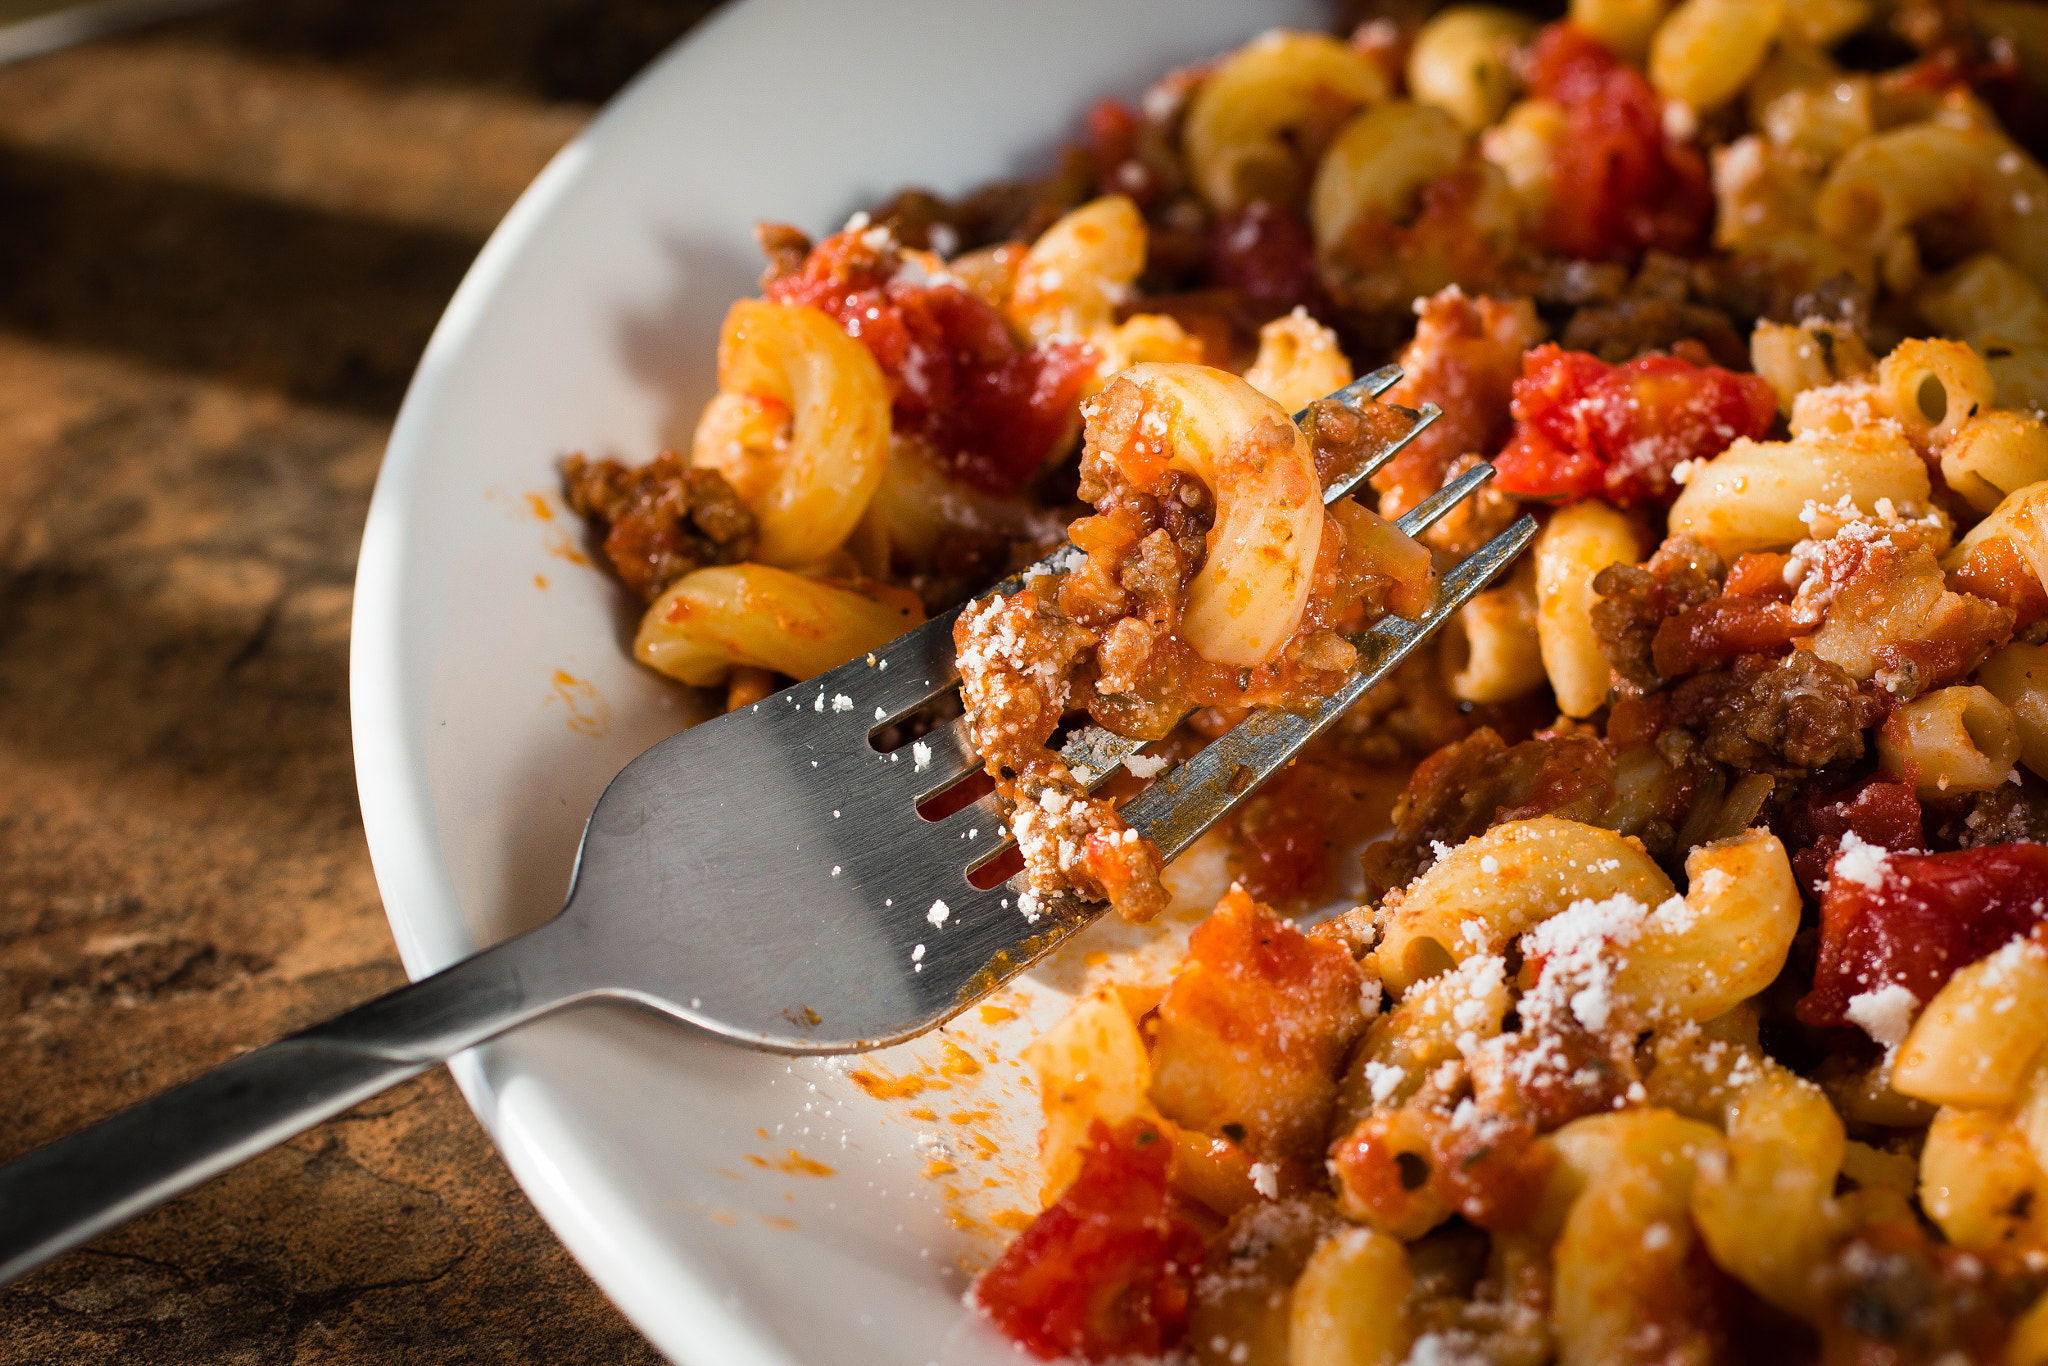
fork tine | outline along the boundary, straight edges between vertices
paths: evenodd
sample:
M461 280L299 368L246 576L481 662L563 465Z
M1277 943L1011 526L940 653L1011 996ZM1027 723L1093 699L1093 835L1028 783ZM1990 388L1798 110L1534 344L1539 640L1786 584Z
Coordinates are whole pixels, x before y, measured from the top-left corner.
M1394 386L1403 376L1402 368L1396 364L1389 364L1355 380L1324 397L1324 401L1332 401L1349 406L1354 406L1367 399L1376 399ZM1293 414L1293 420L1298 424L1306 421L1311 410L1305 407Z
M1361 670L1310 717L1275 709L1260 710L1166 775L1122 808L1124 819L1157 844L1165 860L1174 858L1232 808L1241 794L1254 788L1299 753L1304 746L1344 714L1369 689L1384 679L1446 620L1504 570L1536 536L1537 522L1527 515L1444 575L1438 606L1416 622L1387 617L1352 639L1361 654Z
M1400 531L1412 537L1418 535L1439 520L1474 490L1495 476L1496 470L1491 464L1482 462L1467 470L1398 519L1395 524Z
M856 661L813 680L832 695L834 684L863 663L875 676L864 679L863 708L879 705L884 712L875 729L895 723L952 686L958 678L952 655L952 628L963 606L946 611L902 636L874 656L873 662ZM1333 483L1325 496L1326 503L1339 499L1380 468L1441 414L1435 404L1425 405L1406 434L1377 453L1354 472ZM1328 399L1350 405L1379 397L1400 381L1403 372L1398 365L1386 365L1329 394ZM988 592L1013 594L1032 578L1073 568L1082 553L1070 541ZM1310 409L1305 408L1293 416L1296 422L1304 421ZM1102 773L1113 771L1117 763L1106 761Z

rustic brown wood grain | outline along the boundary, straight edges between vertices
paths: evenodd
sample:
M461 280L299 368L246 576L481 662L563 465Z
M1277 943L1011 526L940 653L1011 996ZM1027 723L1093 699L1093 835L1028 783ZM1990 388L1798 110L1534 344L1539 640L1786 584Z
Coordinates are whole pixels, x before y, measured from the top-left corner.
M492 221L593 107L710 5L541 0L522 4L290 1L252 4L0 70L0 1090L0 1160L402 981L363 845L350 759L346 683L350 588L361 523L391 414L430 328ZM541 1225L442 1071L356 1109L0 1293L0 1363L640 1363L658 1360Z

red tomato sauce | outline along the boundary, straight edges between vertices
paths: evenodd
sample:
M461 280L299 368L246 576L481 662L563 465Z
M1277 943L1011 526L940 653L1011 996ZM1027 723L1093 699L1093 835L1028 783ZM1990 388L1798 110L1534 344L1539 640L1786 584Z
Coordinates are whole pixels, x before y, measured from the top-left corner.
M1083 385L1098 359L1093 348L1078 340L1053 340L1022 347L993 306L953 284L918 284L897 278L903 255L893 244L873 245L863 232L848 230L819 242L799 272L770 282L764 292L770 301L819 307L873 354L891 387L894 429L924 438L947 472L990 493L1011 494L1020 490L1073 431Z
M1558 188L1543 226L1548 245L1563 255L1585 259L1633 262L1649 248L1684 254L1703 248L1714 205L1706 165L1697 149L1668 139L1663 132L1662 103L1644 76L1569 22L1553 24L1541 32L1531 54L1528 77L1531 94L1564 105L1567 129L1552 153L1552 179Z
M1550 343L1526 352L1510 406L1516 425L1504 451L1495 459L1500 489L1525 497L1568 500L1599 496L1620 507L1669 501L1677 494L1671 472L1684 461L1713 458L1739 437L1759 438L1769 432L1776 416L1776 399L1765 380L1664 355L1648 355L1618 366Z
M1797 1005L1798 1018L1810 1025L1842 1025L1850 997L1894 984L1906 987L1924 1003L1933 997L1955 972L2048 921L2048 846L2013 842L1945 853L1889 855L1881 884L1874 887L1834 872L1828 881L1820 912L1821 948L1813 990Z
M1156 1128L1136 1118L1112 1130L1099 1119L1093 1123L1081 1171L1072 1184L1018 1236L976 1282L971 1299L1001 1332L1042 1359L1108 1360L1116 1357L1157 1355L1175 1346L1185 1329L1192 1281L1206 1247L1200 1231L1172 1209L1167 1189L1172 1145Z

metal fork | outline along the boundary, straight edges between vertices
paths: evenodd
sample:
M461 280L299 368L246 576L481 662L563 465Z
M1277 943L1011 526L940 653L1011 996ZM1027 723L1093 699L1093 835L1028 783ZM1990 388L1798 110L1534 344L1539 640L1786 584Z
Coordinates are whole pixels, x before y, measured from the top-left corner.
M1055 895L1024 911L1020 879L981 890L968 879L1007 848L1003 814L992 795L931 821L917 807L979 769L962 719L887 753L871 741L957 684L952 639L955 608L863 659L653 745L616 775L590 815L562 913L548 923L326 1022L269 1045L0 1168L0 1284L366 1098L528 1020L573 1002L603 997L638 1002L741 1044L794 1054L854 1053L909 1038L945 1021L1089 924L1104 908ZM1510 562L1536 535L1528 516L1443 576L1439 604L1418 622L1387 618L1356 636L1360 671L1312 715L1260 710L1122 807L1122 813L1171 860L1336 720ZM1095 788L1143 746L1089 725L1070 737L1062 750L1084 783ZM1493 474L1481 463L1398 520L1403 532L1418 535ZM1345 495L1439 414L1430 404L1401 436L1327 491L1326 501ZM1330 396L1349 404L1385 393L1401 375L1389 366ZM996 591L1079 564L1081 553L1069 543Z

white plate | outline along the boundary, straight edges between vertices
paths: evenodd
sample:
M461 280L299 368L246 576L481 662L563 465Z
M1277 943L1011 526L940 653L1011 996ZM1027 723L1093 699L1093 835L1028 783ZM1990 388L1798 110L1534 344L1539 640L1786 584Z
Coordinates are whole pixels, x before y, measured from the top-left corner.
M721 12L638 80L530 188L477 259L431 341L396 423L365 530L355 603L351 683L360 796L378 882L407 969L417 977L544 919L559 905L583 819L609 776L684 720L679 692L627 660L631 619L618 588L574 555L581 537L556 496L555 461L575 449L639 460L686 433L712 388L716 330L729 301L755 291L754 221L779 218L820 234L907 183L950 193L1046 165L1096 97L1137 94L1167 67L1211 56L1271 24L1323 22L1314 0L752 0ZM1144 939L1101 926L1026 983L1021 1017L1004 1028L973 1021L948 1035L982 1061L975 1075L926 1071L950 1089L876 1101L846 1076L846 1062L792 1062L714 1043L674 1023L613 1006L572 1010L456 1060L453 1073L536 1205L579 1260L660 1349L693 1366L1015 1361L959 1304L968 1277L1002 1242L991 1215L1030 1205L1037 1102L1013 1055L1090 973L1126 965ZM888 1076L946 1063L935 1035L878 1061ZM959 1170L928 1177L932 1138L939 1136ZM814 1176L788 1154L835 1169Z

